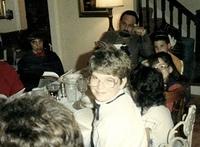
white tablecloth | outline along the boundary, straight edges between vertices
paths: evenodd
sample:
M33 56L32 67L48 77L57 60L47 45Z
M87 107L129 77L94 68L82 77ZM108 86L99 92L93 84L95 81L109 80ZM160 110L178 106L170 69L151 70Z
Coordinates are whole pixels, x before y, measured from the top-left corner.
M85 108L77 110L78 109L73 108L73 103L69 103L67 99L68 98L62 98L59 102L66 106L66 107L72 111L74 115L76 120L78 123L83 137L84 145L86 147L91 147L90 142L92 126L93 117L93 113L91 108Z

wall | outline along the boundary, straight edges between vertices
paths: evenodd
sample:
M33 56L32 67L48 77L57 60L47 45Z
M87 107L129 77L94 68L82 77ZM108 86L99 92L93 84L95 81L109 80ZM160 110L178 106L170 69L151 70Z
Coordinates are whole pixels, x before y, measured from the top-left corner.
M195 14L196 14L196 10L200 9L199 5L200 7L200 1L198 0L177 0L180 2L185 6L187 6L187 8Z
M53 48L56 53L60 56L64 66L65 70L68 70L75 67L79 56L83 54L92 50L94 46L94 42L98 40L103 32L105 32L108 28L108 18L104 17L98 18L97 17L91 18L79 18L78 1L76 0L57 0L59 1L52 0L48 0L49 11L52 40ZM117 28L117 24L120 14L126 9L133 9L133 0L124 0L124 7L114 8L113 11L114 17L113 19L114 27Z
M0 33L10 32L19 30L23 30L27 29L27 24L25 11L25 7L24 0L6 0L6 10L9 9L13 11L13 16L14 18L10 20L6 19L0 19Z

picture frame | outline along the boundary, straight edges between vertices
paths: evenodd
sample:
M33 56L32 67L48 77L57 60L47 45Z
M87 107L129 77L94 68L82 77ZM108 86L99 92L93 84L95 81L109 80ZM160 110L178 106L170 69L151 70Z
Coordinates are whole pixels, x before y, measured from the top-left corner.
M79 17L108 17L109 13L107 8L96 8L96 0L78 0L79 4Z
M6 14L5 7L5 0L0 0L0 18L4 18Z

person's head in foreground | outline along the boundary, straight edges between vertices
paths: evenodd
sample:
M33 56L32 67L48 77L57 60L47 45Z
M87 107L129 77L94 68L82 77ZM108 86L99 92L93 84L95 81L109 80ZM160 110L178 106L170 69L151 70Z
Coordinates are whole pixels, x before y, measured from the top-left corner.
M131 72L131 86L136 92L136 100L141 108L143 114L143 110L147 109L147 111L150 107L155 106L164 105L165 101L164 92L164 83L162 75L160 72L153 68L144 66L140 66L135 69L135 70Z
M89 67L91 75L89 83L92 92L96 98L96 100L103 102L108 100L114 96L122 89L125 87L130 70L131 62L128 56L124 51L116 49L114 46L110 46L108 45L105 47L103 47L95 51L91 57L89 63Z
M0 121L0 141L1 147L82 147L83 143L82 136L80 132L77 124L72 113L61 104L58 103L52 99L48 97L35 97L25 96L23 97L17 98L6 102L3 106L0 107L0 114L1 112Z

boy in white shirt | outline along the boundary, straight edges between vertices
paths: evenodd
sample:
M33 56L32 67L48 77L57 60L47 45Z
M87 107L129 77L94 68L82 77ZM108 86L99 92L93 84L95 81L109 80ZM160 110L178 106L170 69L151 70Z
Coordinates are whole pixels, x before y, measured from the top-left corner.
M94 147L147 147L147 140L145 131L141 116L139 111L131 97L124 89L126 85L128 76L130 71L131 62L127 54L123 50L118 50L112 46L106 46L105 48L101 48L95 51L91 57L89 63L89 67L91 74L89 84L92 92L95 97L95 115L93 123L92 139Z

